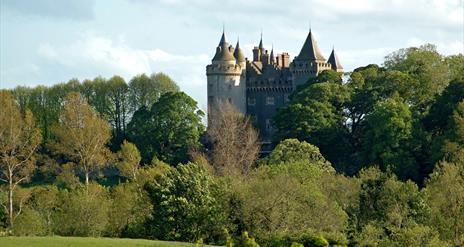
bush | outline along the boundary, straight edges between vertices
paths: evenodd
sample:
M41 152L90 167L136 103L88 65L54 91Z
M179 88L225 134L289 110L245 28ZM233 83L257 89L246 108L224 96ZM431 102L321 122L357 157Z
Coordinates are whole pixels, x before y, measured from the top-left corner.
M152 206L150 203L145 191L135 183L131 182L132 183L122 183L112 188L111 193L112 205L109 211L109 223L106 232L107 236L118 237L142 237L146 234L143 225L145 218L149 216L152 210Z
M319 234L309 233L311 232L305 232L307 233L288 235L276 235L269 239L268 240L264 239L262 241L264 246L275 247L293 247L297 244L305 247L329 247L329 241L323 236ZM334 246L338 243L333 243Z
M212 176L202 167L192 163L184 165L180 165L175 169L169 171L153 182L145 186L154 209L151 219L147 221L146 227L148 230L149 237L164 240L188 241L193 242L201 238L207 242L217 242L223 240L223 230L225 227L225 216L220 203L217 199L222 192L221 187L217 184Z
M54 221L54 231L56 234L68 236L100 236L107 226L108 220L108 214L110 202L107 190L103 187L94 183L90 183L87 187L69 191L63 191L60 195L60 202L61 200L60 211L55 216Z
M46 235L47 231L46 222L44 218L35 210L29 208L25 208L19 216L15 220L12 230L13 234L19 236L41 236Z

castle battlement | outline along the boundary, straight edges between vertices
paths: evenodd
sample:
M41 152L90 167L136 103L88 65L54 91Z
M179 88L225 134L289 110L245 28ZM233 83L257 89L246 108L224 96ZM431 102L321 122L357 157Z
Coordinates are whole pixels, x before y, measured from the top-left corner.
M207 75L241 75L244 68L238 64L210 64L212 65L207 65L206 69L207 73Z

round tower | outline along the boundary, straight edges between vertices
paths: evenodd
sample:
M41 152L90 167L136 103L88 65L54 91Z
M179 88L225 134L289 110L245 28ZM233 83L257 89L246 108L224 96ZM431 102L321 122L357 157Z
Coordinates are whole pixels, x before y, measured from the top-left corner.
M246 113L246 102L245 69L246 63L244 55L240 48L238 42L235 49L227 42L224 32L216 49L216 52L212 60L212 63L206 66L207 84L208 110L208 119L210 120L214 118L214 109L227 102L231 104L240 112L244 114Z

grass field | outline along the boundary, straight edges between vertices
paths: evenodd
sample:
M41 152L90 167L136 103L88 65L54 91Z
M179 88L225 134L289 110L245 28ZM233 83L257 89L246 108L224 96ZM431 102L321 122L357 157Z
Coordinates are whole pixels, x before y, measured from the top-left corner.
M196 245L193 244L177 242L157 241L137 239L128 239L106 238L63 237L0 237L0 246L3 247L122 247L126 246L147 247L193 247Z

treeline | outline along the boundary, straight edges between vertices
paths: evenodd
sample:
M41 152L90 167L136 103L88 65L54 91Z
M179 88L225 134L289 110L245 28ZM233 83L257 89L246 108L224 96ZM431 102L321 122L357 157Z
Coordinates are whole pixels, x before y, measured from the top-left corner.
M276 146L268 156L259 158L259 136L250 119L238 113L226 102L218 111L206 130L202 122L203 113L192 98L178 90L177 85L164 74L135 76L127 85L121 77L80 82L75 80L51 87L22 88L0 91L0 170L1 192L0 225L5 229L4 234L23 235L104 236L184 241L232 246L458 246L464 243L464 59L462 55L442 57L432 45L403 49L387 57L384 66L371 65L356 69L343 84L340 74L328 71L311 80L292 95L290 103L275 116Z
M420 185L431 172L437 162L456 152L456 146L463 144L455 138L459 135L455 116L463 99L464 58L462 54L445 57L439 54L433 45L425 45L418 48L402 49L387 56L383 67L371 65L355 69L343 84L341 77L335 71L325 71L315 78L311 79L291 96L290 104L280 109L275 119L276 143L289 137L304 140L319 147L323 155L333 164L337 171L350 175L358 173L361 168L377 165L381 170L394 172L401 180L411 179Z
M113 149L118 149L123 140L126 138L127 126L134 112L143 107L151 107L153 103L159 99L161 95L167 92L176 92L180 90L175 82L168 76L162 73L158 73L150 76L143 74L133 77L127 84L121 76L114 76L108 79L102 77L98 77L92 80L85 80L80 82L76 79L72 79L65 83L56 84L50 87L44 86L39 86L32 88L23 86L19 86L12 90L12 94L19 105L23 114L27 108L33 112L37 123L41 130L43 141L47 142L51 135L50 128L52 125L58 122L60 111L63 105L66 95L71 92L79 92L92 108L111 124L112 130L112 138L110 146Z

